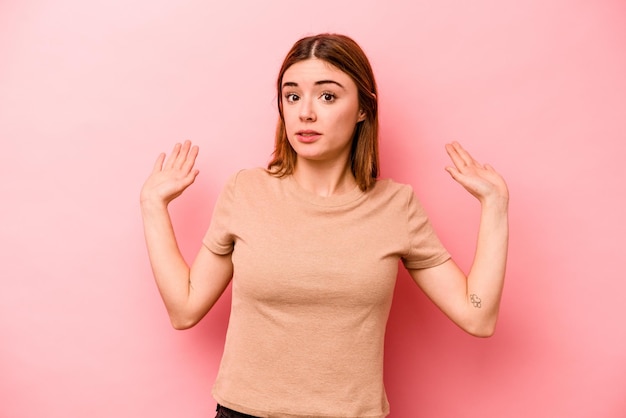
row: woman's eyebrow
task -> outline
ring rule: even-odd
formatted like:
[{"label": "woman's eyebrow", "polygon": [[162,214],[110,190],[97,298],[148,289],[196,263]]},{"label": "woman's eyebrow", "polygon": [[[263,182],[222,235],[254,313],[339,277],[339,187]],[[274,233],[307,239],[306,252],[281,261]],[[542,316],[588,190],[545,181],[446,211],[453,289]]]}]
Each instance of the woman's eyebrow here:
[{"label": "woman's eyebrow", "polygon": [[[334,84],[345,90],[344,86],[338,82],[333,80],[321,80],[314,83],[317,87],[317,85]],[[289,82],[289,81],[283,83],[282,88],[289,87],[298,87],[298,83],[294,82]]]},{"label": "woman's eyebrow", "polygon": [[343,85],[336,81],[332,80],[320,80],[315,83],[315,85],[334,84],[338,86],[343,89],[345,89],[345,87]]}]

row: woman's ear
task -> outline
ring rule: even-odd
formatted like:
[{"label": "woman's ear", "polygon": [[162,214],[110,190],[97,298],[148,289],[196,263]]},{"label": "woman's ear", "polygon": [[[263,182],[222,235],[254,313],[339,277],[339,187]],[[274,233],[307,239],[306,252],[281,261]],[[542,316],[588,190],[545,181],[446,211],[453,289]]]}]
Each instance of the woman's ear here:
[{"label": "woman's ear", "polygon": [[360,122],[366,119],[366,114],[364,110],[360,108],[358,118],[358,122]]}]

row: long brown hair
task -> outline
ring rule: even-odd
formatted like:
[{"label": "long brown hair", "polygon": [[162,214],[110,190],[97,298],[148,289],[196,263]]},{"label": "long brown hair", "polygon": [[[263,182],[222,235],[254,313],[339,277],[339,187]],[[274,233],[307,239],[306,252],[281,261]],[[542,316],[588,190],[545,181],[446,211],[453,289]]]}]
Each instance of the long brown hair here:
[{"label": "long brown hair", "polygon": [[350,157],[351,170],[361,190],[365,191],[374,185],[379,173],[377,89],[371,66],[364,52],[355,41],[345,35],[335,34],[321,34],[301,39],[295,43],[285,58],[281,67],[277,81],[277,101],[279,116],[276,130],[275,143],[273,158],[268,165],[268,170],[273,174],[280,177],[294,173],[296,162],[296,153],[288,141],[284,121],[284,116],[282,110],[282,84],[284,72],[292,65],[303,60],[314,58],[323,60],[343,71],[352,78],[358,89],[358,98],[360,107],[365,115],[365,119],[357,124],[351,146]]}]

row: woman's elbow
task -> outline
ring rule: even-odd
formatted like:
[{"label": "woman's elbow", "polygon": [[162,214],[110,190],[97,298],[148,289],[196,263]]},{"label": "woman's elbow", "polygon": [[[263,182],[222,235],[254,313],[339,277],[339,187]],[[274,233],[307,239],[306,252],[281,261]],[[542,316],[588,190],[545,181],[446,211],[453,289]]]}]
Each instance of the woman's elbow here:
[{"label": "woman's elbow", "polygon": [[172,327],[176,330],[185,330],[191,328],[196,324],[191,322],[171,321]]},{"label": "woman's elbow", "polygon": [[495,331],[495,326],[490,326],[492,327],[482,327],[478,328],[466,329],[466,332],[475,337],[482,338],[488,338],[494,335]]},{"label": "woman's elbow", "polygon": [[496,319],[490,319],[488,320],[479,321],[472,323],[468,323],[461,327],[464,331],[473,336],[480,338],[487,338],[493,336],[495,332],[496,328]]},{"label": "woman's elbow", "polygon": [[170,314],[169,316],[172,327],[176,330],[185,330],[193,327],[199,322],[201,318],[191,317],[190,316],[174,315]]}]

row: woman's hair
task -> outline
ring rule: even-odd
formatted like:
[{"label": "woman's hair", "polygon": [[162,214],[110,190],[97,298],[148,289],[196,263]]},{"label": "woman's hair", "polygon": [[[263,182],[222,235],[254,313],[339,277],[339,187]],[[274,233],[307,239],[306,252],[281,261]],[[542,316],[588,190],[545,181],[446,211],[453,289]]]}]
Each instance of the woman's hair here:
[{"label": "woman's hair", "polygon": [[282,107],[282,82],[285,71],[294,64],[309,59],[316,58],[326,61],[350,76],[358,88],[358,97],[359,105],[365,115],[365,119],[357,123],[350,152],[350,157],[351,170],[361,190],[365,191],[374,185],[379,173],[377,89],[371,66],[365,54],[356,42],[347,36],[336,34],[321,34],[314,36],[306,37],[296,42],[285,58],[279,73],[277,81],[277,101],[279,116],[276,130],[275,147],[272,160],[268,165],[268,170],[273,174],[280,177],[293,173],[296,163],[296,153],[287,138]]}]

